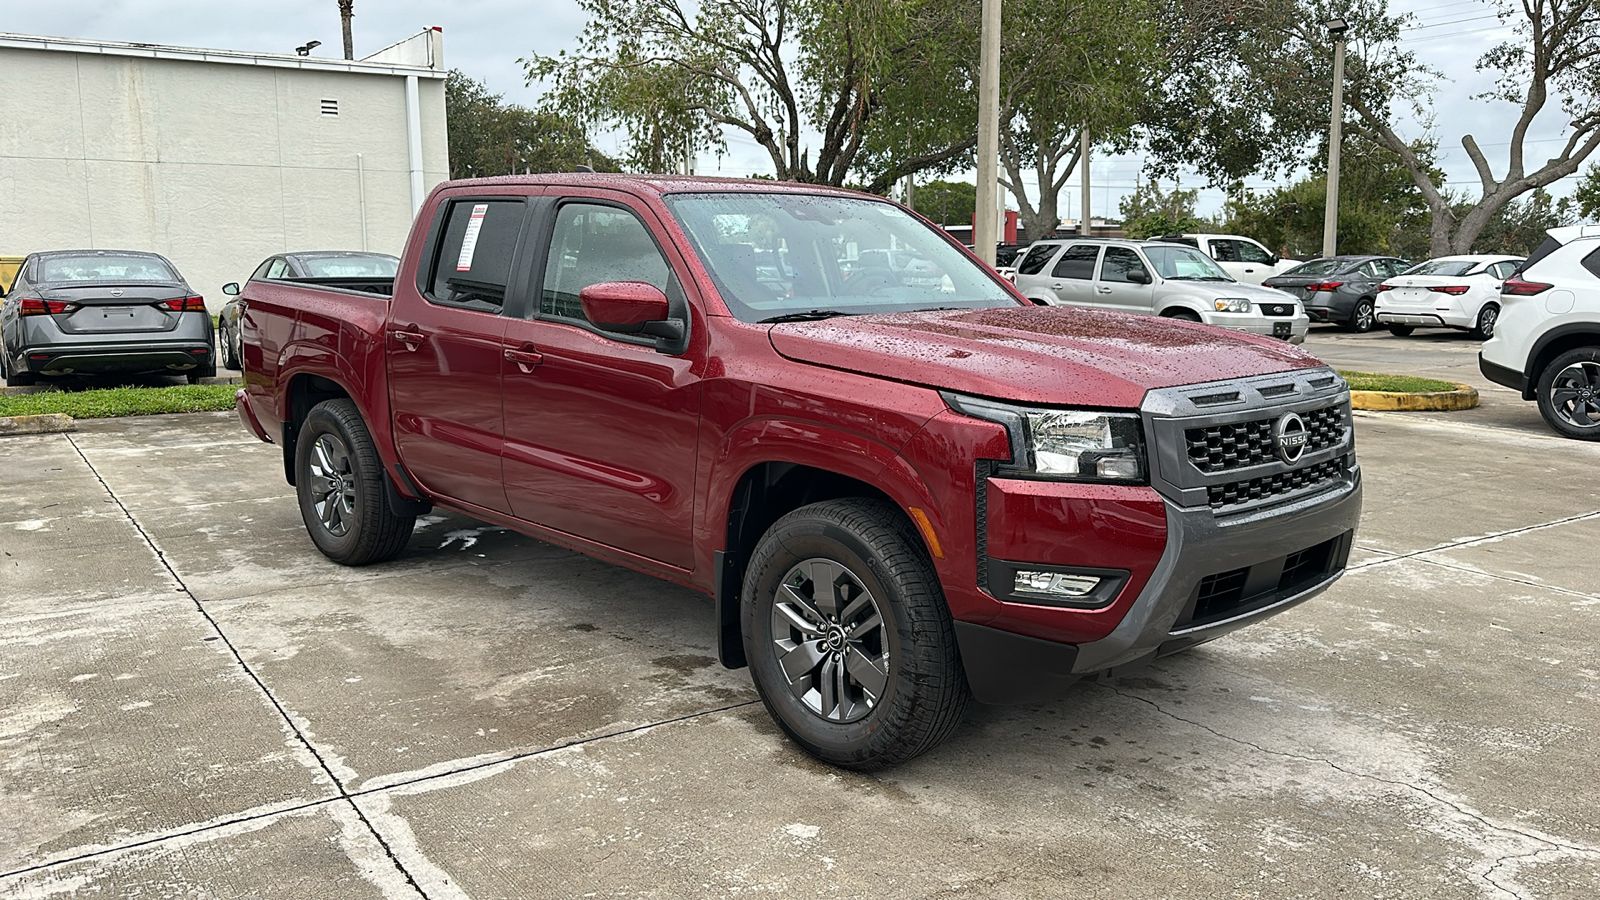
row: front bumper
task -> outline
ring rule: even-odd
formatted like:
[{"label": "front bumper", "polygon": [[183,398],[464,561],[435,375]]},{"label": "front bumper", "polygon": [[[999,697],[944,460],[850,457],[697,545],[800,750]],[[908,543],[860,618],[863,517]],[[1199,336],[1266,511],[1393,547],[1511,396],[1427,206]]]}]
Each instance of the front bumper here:
[{"label": "front bumper", "polygon": [[1131,671],[1157,658],[1203,643],[1288,609],[1326,590],[1344,571],[1360,514],[1363,490],[1357,468],[1349,481],[1324,494],[1228,520],[1215,518],[1209,508],[1183,509],[1167,502],[1167,546],[1148,581],[1120,623],[1106,638],[1081,644],[1063,644],[959,620],[955,625],[962,658],[975,698],[990,704],[1018,704],[1052,699],[1084,676]]},{"label": "front bumper", "polygon": [[37,375],[58,376],[73,374],[137,374],[156,373],[183,374],[212,363],[213,349],[207,342],[185,340],[181,341],[147,342],[119,344],[103,343],[80,345],[54,344],[24,349],[17,368]]},{"label": "front bumper", "polygon": [[[1257,335],[1282,339],[1294,344],[1304,343],[1311,319],[1303,313],[1293,316],[1268,316],[1238,313],[1212,313],[1204,318],[1205,324]],[[1288,335],[1282,334],[1284,323],[1288,326]]]}]

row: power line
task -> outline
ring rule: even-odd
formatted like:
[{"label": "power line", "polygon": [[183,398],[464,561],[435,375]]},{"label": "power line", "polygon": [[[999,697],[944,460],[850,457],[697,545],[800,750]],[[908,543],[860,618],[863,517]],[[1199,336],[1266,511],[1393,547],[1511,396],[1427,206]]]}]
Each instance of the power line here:
[{"label": "power line", "polygon": [[1402,28],[1400,32],[1408,32],[1441,27],[1491,19],[1499,19],[1501,14],[1495,13],[1437,22]]},{"label": "power line", "polygon": [[1408,10],[1407,13],[1414,15],[1418,13],[1431,11],[1466,5],[1481,5],[1481,0],[1455,0],[1457,1],[1423,8]]},{"label": "power line", "polygon": [[1503,32],[1504,29],[1493,27],[1487,27],[1442,34],[1435,34],[1414,38],[1408,38],[1407,43],[1414,44],[1456,37],[1491,32]]}]

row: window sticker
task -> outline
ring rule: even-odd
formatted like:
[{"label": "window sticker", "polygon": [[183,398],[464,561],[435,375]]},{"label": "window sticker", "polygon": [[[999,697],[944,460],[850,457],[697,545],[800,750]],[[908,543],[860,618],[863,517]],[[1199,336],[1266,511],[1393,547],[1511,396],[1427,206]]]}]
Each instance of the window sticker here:
[{"label": "window sticker", "polygon": [[470,271],[478,239],[488,208],[488,203],[474,205],[466,230],[456,267],[457,272]]}]

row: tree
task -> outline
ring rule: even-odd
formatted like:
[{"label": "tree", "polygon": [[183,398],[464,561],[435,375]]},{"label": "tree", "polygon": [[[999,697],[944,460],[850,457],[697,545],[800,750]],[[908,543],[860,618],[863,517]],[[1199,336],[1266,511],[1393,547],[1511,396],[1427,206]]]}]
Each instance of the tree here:
[{"label": "tree", "polygon": [[931,181],[924,185],[918,185],[915,191],[913,206],[916,211],[937,224],[968,226],[972,223],[976,205],[976,186],[965,182]]},{"label": "tree", "polygon": [[1593,220],[1600,217],[1600,165],[1591,164],[1572,196],[1580,217],[1587,220]]},{"label": "tree", "polygon": [[[562,114],[588,128],[612,128],[626,135],[625,159],[630,166],[655,171],[672,171],[686,153],[721,146],[724,127],[744,132],[769,154],[778,179],[841,185],[855,172],[868,189],[883,192],[905,174],[951,164],[971,149],[976,137],[942,128],[948,117],[930,116],[931,127],[917,128],[911,102],[896,103],[901,134],[872,135],[878,119],[897,120],[883,113],[888,94],[910,98],[918,84],[932,98],[960,97],[950,44],[976,43],[975,29],[952,26],[959,17],[977,18],[965,5],[922,0],[876,0],[847,3],[806,0],[578,0],[588,17],[578,52],[525,58],[528,80],[550,82],[543,111]],[[802,146],[802,133],[810,130],[822,136],[818,147]]]},{"label": "tree", "polygon": [[1137,186],[1134,192],[1121,200],[1119,207],[1123,220],[1123,231],[1130,238],[1143,239],[1176,233],[1209,231],[1209,224],[1195,215],[1198,198],[1198,190],[1183,190],[1175,184],[1170,192],[1162,191],[1157,181],[1146,184]]},{"label": "tree", "polygon": [[1573,205],[1569,197],[1555,201],[1543,188],[1538,188],[1521,201],[1512,201],[1502,208],[1481,230],[1473,246],[1473,252],[1527,256],[1545,239],[1547,229],[1574,224]]},{"label": "tree", "polygon": [[601,171],[615,170],[615,163],[588,145],[581,128],[556,116],[505,103],[502,96],[490,93],[485,86],[458,70],[448,72],[446,82],[446,110],[451,178],[464,178],[532,172],[570,171],[580,163]]}]

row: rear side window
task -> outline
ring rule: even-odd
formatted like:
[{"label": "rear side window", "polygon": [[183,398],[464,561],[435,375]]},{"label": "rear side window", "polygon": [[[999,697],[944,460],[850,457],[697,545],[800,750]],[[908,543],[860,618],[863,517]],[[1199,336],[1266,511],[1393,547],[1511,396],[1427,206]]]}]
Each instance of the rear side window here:
[{"label": "rear side window", "polygon": [[1582,260],[1582,264],[1586,270],[1597,277],[1600,277],[1600,249],[1596,249],[1587,255]]},{"label": "rear side window", "polygon": [[1052,273],[1053,277],[1066,279],[1087,280],[1092,279],[1100,248],[1094,245],[1075,245],[1069,247],[1058,260]]},{"label": "rear side window", "polygon": [[644,282],[654,285],[672,298],[678,291],[670,267],[643,223],[630,212],[613,207],[581,203],[568,203],[559,209],[546,267],[539,307],[541,314],[586,321],[579,296],[582,289],[596,283],[622,281]]},{"label": "rear side window", "polygon": [[1041,272],[1058,249],[1058,245],[1041,245],[1031,248],[1017,267],[1017,275],[1035,275]]},{"label": "rear side window", "polygon": [[449,206],[434,260],[434,267],[427,298],[434,303],[498,312],[505,302],[511,277],[513,260],[522,228],[524,203],[513,200],[466,200],[455,201]]},{"label": "rear side window", "polygon": [[1238,262],[1242,261],[1240,251],[1240,242],[1229,240],[1211,240],[1210,245],[1210,250],[1212,257],[1218,261]]}]

